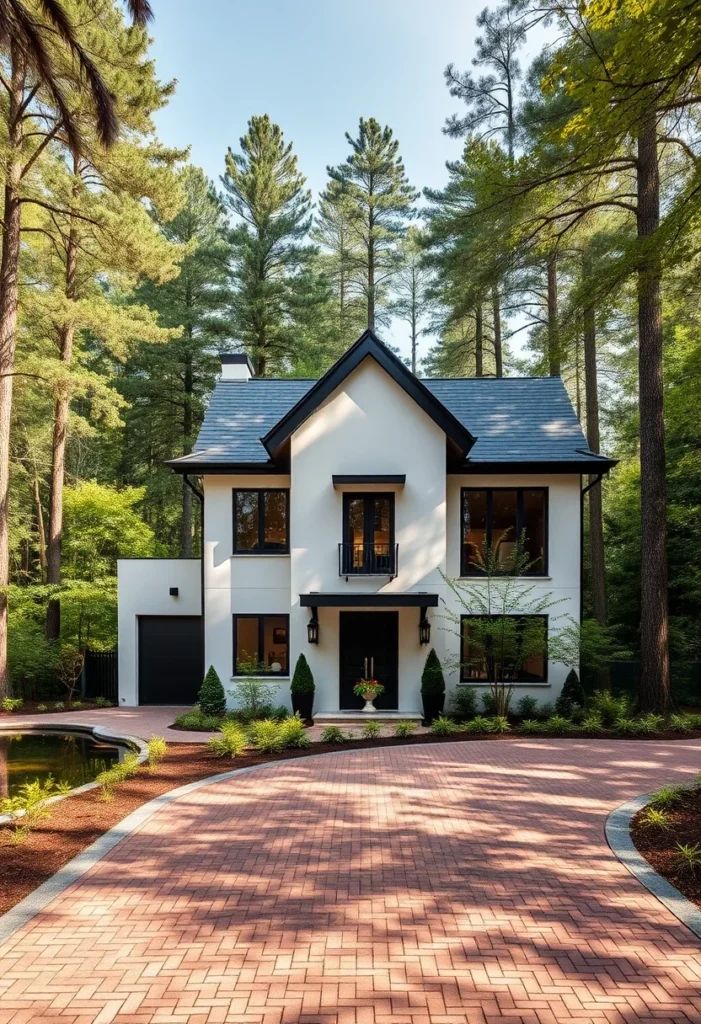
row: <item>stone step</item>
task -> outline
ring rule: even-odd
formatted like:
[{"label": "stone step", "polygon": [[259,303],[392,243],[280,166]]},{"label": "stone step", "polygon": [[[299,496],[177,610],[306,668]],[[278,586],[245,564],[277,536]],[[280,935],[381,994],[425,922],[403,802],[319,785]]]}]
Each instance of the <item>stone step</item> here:
[{"label": "stone step", "polygon": [[358,725],[371,720],[383,724],[395,724],[399,721],[407,720],[421,722],[423,716],[421,712],[413,711],[387,711],[379,710],[373,713],[365,713],[361,711],[336,711],[314,713],[313,718],[315,724],[346,726],[353,724]]}]

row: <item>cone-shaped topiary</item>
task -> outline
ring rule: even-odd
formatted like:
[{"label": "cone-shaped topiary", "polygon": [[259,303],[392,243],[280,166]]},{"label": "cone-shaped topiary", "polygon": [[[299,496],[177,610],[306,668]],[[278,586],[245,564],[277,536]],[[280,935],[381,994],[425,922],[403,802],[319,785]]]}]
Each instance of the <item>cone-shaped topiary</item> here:
[{"label": "cone-shaped topiary", "polygon": [[584,708],[586,701],[584,689],[576,671],[571,669],[566,679],[559,697],[557,698],[555,706],[558,714],[571,715],[574,708]]},{"label": "cone-shaped topiary", "polygon": [[433,647],[427,657],[421,680],[421,691],[422,695],[443,695],[445,692],[445,683],[442,669],[440,661]]},{"label": "cone-shaped topiary", "polygon": [[214,668],[210,665],[198,695],[198,701],[201,712],[205,715],[222,716],[226,713],[226,697],[222,683]]},{"label": "cone-shaped topiary", "polygon": [[303,653],[300,653],[295,668],[290,688],[292,694],[305,694],[314,693],[315,687],[313,676],[307,661]]}]

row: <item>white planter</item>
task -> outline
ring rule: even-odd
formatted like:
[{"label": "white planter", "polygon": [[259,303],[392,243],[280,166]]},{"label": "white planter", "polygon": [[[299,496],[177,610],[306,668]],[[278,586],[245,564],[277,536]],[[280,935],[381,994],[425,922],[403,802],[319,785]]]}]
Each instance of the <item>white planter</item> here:
[{"label": "white planter", "polygon": [[366,698],[366,703],[362,710],[365,713],[376,713],[376,709],[374,706],[373,702],[375,698]]}]

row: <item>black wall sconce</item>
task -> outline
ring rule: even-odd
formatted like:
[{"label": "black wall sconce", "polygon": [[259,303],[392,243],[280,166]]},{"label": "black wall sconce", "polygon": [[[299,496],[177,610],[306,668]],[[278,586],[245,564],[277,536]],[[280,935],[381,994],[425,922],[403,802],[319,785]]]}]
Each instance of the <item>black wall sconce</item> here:
[{"label": "black wall sconce", "polygon": [[423,645],[430,643],[431,630],[431,626],[427,616],[426,608],[422,608],[421,611],[419,625],[419,636],[420,644]]},{"label": "black wall sconce", "polygon": [[319,623],[316,607],[311,607],[311,616],[307,624],[308,640],[309,644],[318,644],[319,640]]},{"label": "black wall sconce", "polygon": [[178,597],[179,595],[179,588],[177,587],[170,587],[169,590],[169,595],[172,597]]}]

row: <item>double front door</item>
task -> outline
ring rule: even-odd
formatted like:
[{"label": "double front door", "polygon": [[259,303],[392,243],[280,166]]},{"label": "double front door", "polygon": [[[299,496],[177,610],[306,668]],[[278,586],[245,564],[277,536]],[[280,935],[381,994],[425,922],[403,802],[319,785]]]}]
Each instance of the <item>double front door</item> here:
[{"label": "double front door", "polygon": [[396,710],[398,706],[398,611],[374,612],[340,612],[340,710],[357,710],[363,708],[364,700],[354,695],[353,688],[363,678],[375,678],[385,687],[384,693],[375,699],[374,703],[377,710]]}]

